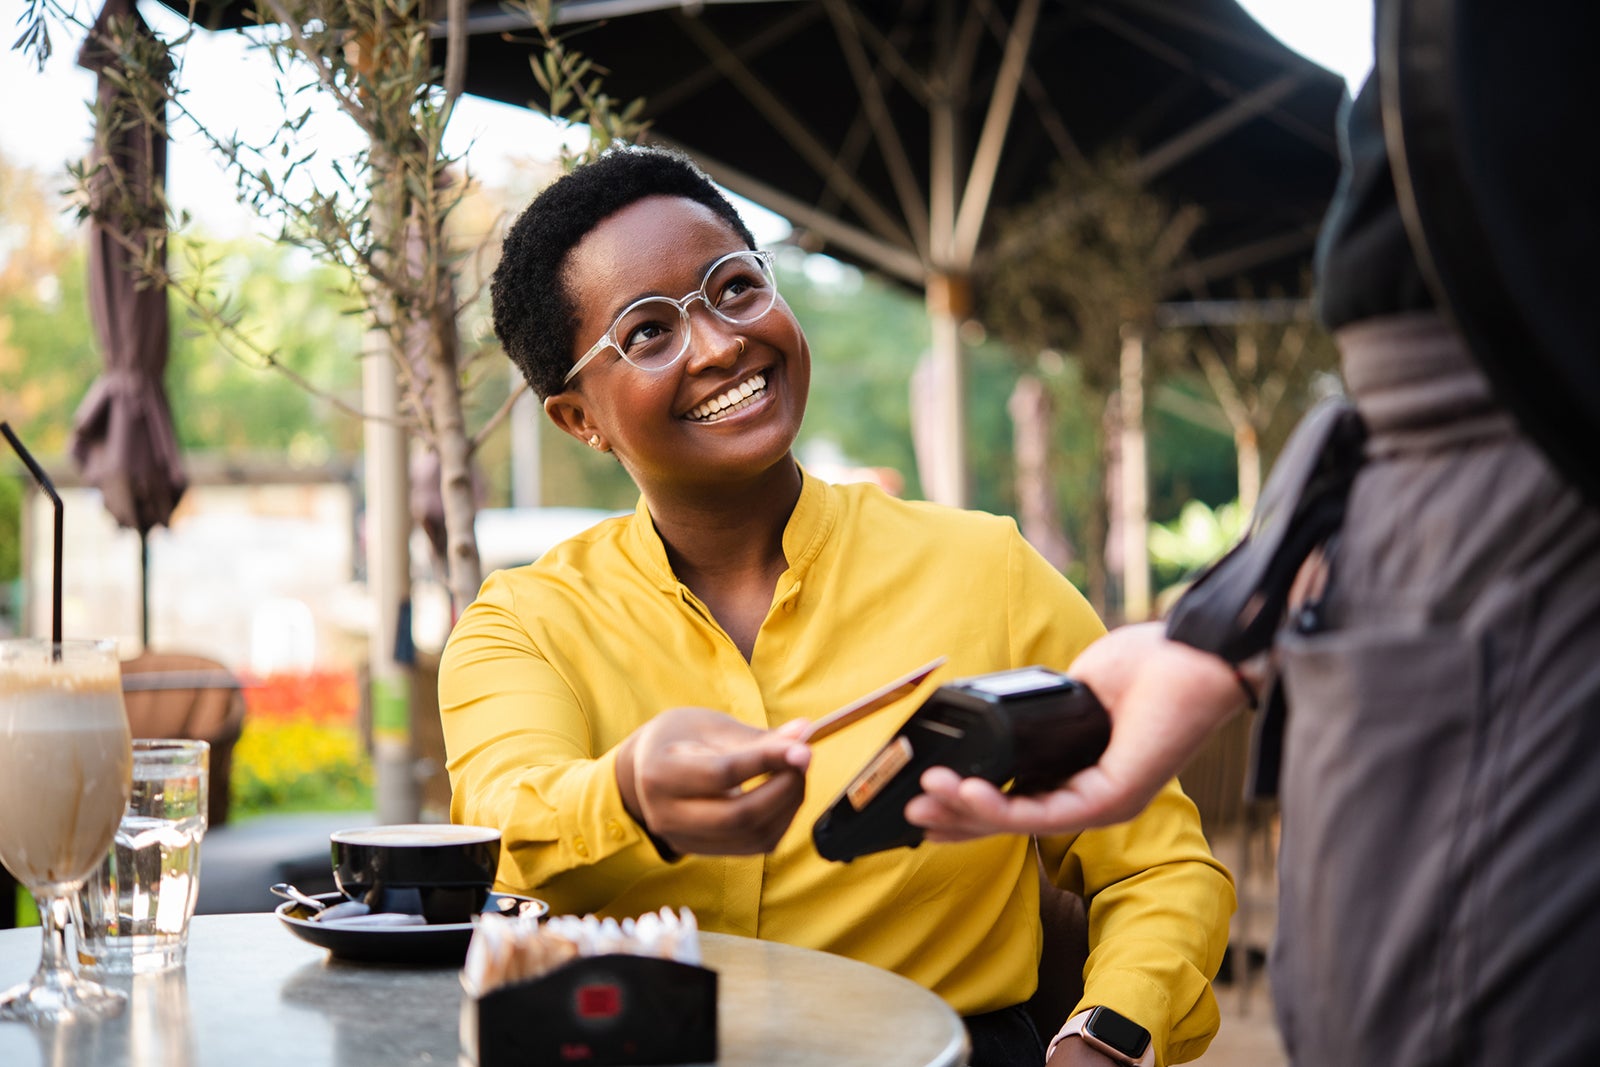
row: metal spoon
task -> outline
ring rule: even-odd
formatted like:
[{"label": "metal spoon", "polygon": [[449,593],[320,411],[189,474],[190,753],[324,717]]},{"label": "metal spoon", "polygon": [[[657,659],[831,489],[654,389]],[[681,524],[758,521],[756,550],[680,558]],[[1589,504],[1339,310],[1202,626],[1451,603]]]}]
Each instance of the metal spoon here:
[{"label": "metal spoon", "polygon": [[304,893],[288,883],[278,883],[270,886],[270,892],[282,898],[295,901],[308,908],[313,912],[320,912],[327,907],[326,902],[319,900]]}]

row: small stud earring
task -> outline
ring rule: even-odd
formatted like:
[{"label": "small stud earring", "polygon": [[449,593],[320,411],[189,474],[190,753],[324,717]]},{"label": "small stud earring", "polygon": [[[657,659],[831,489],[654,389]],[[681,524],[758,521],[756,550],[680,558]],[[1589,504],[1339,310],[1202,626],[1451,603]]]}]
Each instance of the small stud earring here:
[{"label": "small stud earring", "polygon": [[598,449],[600,446],[600,438],[596,435],[591,435],[588,442],[591,447]]}]

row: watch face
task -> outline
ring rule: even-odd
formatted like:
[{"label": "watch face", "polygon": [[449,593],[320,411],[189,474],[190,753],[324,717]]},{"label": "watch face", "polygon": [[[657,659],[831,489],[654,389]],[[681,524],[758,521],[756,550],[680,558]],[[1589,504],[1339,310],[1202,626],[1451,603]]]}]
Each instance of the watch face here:
[{"label": "watch face", "polygon": [[1149,1042],[1149,1032],[1137,1023],[1105,1007],[1097,1007],[1091,1013],[1083,1029],[1108,1046],[1132,1060],[1136,1060],[1142,1056]]}]

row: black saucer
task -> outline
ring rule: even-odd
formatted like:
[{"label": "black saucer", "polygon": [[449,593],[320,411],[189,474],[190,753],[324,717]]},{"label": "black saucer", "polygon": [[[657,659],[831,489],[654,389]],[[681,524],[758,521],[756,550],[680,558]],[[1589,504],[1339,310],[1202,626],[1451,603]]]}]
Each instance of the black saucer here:
[{"label": "black saucer", "polygon": [[[310,910],[297,902],[287,901],[275,908],[274,914],[298,938],[329,951],[334,958],[349,962],[460,966],[464,960],[474,927],[471,923],[384,927],[378,926],[366,927],[334,923],[324,924],[312,920]],[[482,911],[513,916],[544,916],[549,910],[546,902],[533,898],[492,892]],[[346,899],[341,893],[316,894],[314,898],[332,905]]]}]

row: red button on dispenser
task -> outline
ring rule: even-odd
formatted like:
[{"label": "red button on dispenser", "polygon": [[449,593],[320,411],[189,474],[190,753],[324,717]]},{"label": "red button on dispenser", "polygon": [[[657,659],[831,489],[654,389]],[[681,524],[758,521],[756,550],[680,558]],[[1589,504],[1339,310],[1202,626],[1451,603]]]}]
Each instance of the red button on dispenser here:
[{"label": "red button on dispenser", "polygon": [[613,1018],[620,1014],[622,1006],[622,999],[620,987],[614,983],[582,985],[576,991],[576,1014],[581,1019],[604,1019]]}]

